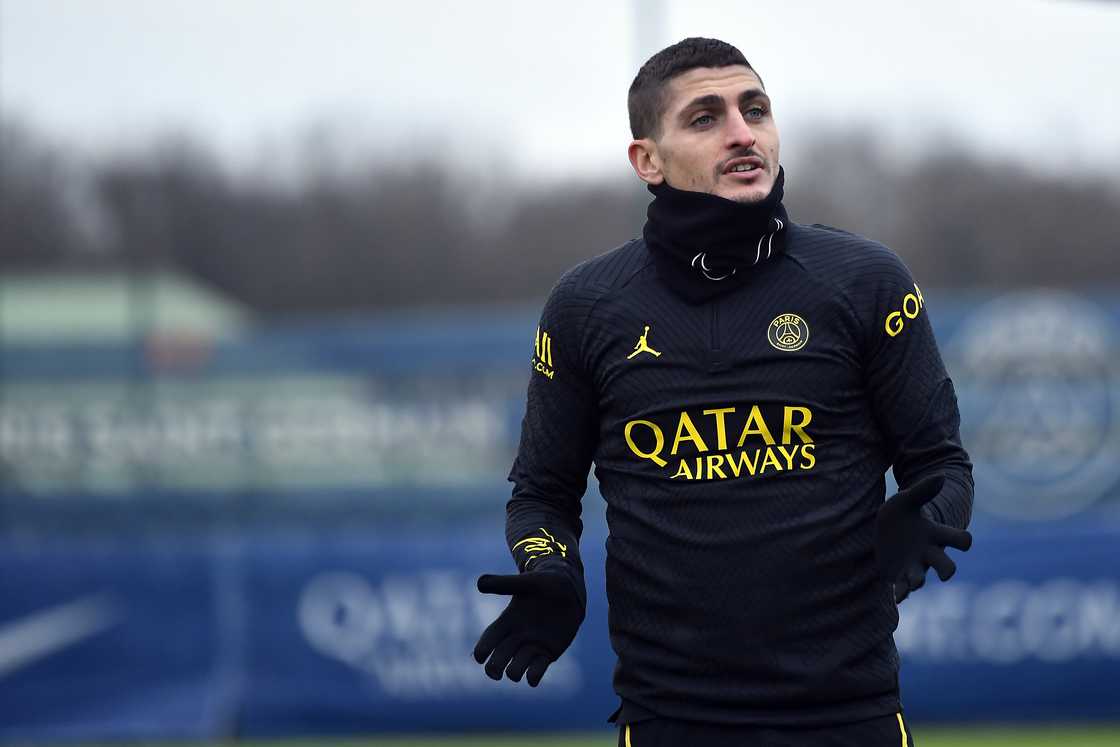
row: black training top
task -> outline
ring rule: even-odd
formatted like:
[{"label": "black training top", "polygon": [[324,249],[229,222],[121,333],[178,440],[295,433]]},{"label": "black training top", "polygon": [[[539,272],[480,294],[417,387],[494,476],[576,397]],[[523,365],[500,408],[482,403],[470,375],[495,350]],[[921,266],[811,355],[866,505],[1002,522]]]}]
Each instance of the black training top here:
[{"label": "black training top", "polygon": [[891,635],[899,621],[891,590],[878,574],[873,543],[875,514],[885,497],[884,473],[891,466],[901,487],[933,474],[946,475],[944,491],[926,508],[936,520],[964,529],[970,517],[973,488],[969,458],[961,446],[956,396],[935,343],[922,293],[897,255],[878,243],[830,227],[790,225],[785,252],[754,268],[745,286],[698,306],[683,302],[659,280],[644,241],[635,240],[569,270],[552,290],[537,330],[519,450],[509,478],[515,485],[507,516],[507,539],[520,570],[563,569],[584,589],[578,550],[581,502],[591,461],[607,506],[608,535],[606,569],[610,635],[618,660],[613,683],[624,704],[621,722],[647,715],[714,723],[821,724],[850,722],[898,711],[898,655]]}]

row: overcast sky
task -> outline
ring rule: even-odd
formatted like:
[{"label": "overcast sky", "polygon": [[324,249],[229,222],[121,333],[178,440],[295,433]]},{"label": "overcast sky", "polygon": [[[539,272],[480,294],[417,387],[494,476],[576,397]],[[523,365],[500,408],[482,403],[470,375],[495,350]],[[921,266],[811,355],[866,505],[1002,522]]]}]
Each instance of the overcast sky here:
[{"label": "overcast sky", "polygon": [[1043,164],[1102,170],[1120,166],[1120,2],[1078,0],[798,1],[550,1],[380,2],[371,0],[0,0],[0,108],[63,142],[87,149],[126,148],[170,129],[193,133],[240,162],[259,160],[317,124],[346,147],[492,160],[545,175],[590,171],[623,174],[628,130],[624,95],[640,60],[686,35],[717,36],[738,46],[761,74],[772,97],[786,158],[797,155],[797,142],[821,124],[852,127],[881,126],[899,148],[919,143],[934,149],[948,131],[983,150]]}]

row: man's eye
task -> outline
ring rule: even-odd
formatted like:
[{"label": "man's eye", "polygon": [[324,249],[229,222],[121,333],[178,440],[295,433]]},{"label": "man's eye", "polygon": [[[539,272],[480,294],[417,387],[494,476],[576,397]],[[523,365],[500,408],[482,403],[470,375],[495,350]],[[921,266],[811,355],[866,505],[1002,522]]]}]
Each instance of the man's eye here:
[{"label": "man's eye", "polygon": [[692,125],[707,124],[704,120],[714,121],[714,118],[710,115],[701,115],[692,122]]},{"label": "man's eye", "polygon": [[748,117],[755,119],[760,119],[766,114],[766,110],[761,107],[751,107],[747,112]]}]

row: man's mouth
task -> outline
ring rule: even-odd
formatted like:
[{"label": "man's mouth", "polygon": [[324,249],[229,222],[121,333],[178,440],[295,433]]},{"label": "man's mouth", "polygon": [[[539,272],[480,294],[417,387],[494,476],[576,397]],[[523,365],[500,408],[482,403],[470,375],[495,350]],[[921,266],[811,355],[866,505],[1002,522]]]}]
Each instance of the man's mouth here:
[{"label": "man's mouth", "polygon": [[723,173],[728,174],[745,174],[754,175],[763,170],[764,164],[761,158],[752,156],[752,157],[739,158],[733,159],[725,165]]}]

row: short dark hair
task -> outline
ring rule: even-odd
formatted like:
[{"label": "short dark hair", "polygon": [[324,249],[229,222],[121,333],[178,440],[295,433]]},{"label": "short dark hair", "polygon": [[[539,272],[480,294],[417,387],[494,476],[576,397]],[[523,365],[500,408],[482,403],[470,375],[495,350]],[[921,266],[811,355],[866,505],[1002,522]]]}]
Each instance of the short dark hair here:
[{"label": "short dark hair", "polygon": [[739,49],[721,40],[699,37],[690,37],[659,51],[643,64],[629,88],[628,97],[629,120],[632,134],[635,139],[647,137],[657,138],[660,134],[660,121],[665,105],[665,89],[671,79],[691,69],[702,67],[721,67],[741,65],[751,70],[761,79]]}]

